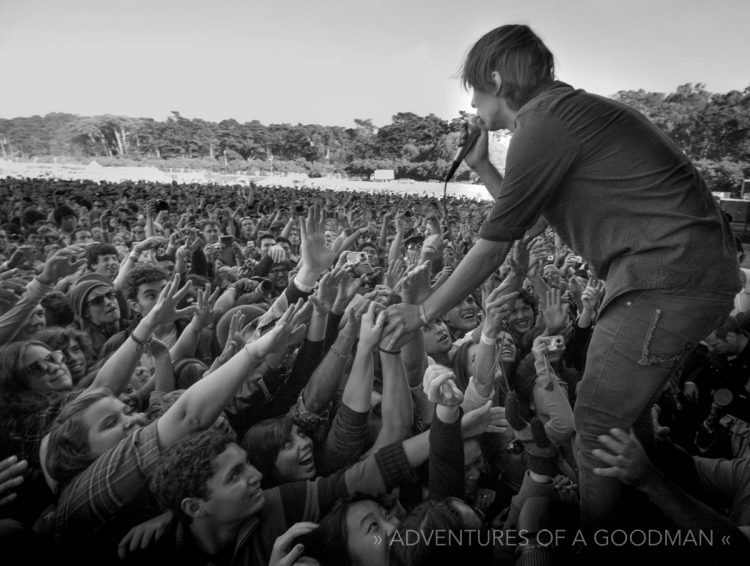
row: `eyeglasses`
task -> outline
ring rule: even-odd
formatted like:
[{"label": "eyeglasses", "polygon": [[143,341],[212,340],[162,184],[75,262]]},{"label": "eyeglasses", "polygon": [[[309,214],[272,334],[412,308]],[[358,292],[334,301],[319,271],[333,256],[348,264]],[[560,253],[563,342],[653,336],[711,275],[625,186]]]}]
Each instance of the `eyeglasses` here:
[{"label": "eyeglasses", "polygon": [[59,365],[65,360],[64,355],[61,351],[57,350],[47,355],[45,358],[38,360],[32,363],[24,370],[27,375],[34,378],[42,377],[47,374],[50,368],[50,365]]},{"label": "eyeglasses", "polygon": [[112,300],[116,297],[114,291],[110,290],[104,294],[96,297],[87,302],[88,305],[92,305],[98,307],[100,307],[104,305],[105,300]]}]

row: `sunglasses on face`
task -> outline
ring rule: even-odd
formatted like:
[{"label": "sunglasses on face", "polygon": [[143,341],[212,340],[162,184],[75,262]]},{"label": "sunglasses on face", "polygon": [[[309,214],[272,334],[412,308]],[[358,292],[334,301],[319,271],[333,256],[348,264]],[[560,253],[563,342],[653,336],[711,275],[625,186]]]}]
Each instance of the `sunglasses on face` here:
[{"label": "sunglasses on face", "polygon": [[57,350],[47,355],[45,358],[35,361],[28,366],[25,371],[30,377],[36,378],[41,377],[47,374],[50,368],[50,365],[60,365],[64,360],[64,355],[61,351]]},{"label": "sunglasses on face", "polygon": [[105,300],[112,300],[116,297],[114,291],[109,291],[104,294],[96,297],[87,302],[88,305],[92,305],[98,307],[100,307],[104,305]]}]

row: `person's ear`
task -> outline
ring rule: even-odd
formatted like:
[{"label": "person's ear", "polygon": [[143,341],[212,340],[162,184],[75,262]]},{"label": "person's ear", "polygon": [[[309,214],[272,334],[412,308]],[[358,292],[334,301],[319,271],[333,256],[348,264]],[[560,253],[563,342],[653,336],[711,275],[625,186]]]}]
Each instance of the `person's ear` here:
[{"label": "person's ear", "polygon": [[736,345],[738,337],[737,333],[731,331],[726,334],[725,341],[733,345]]},{"label": "person's ear", "polygon": [[142,308],[140,304],[135,301],[131,299],[127,300],[128,305],[133,312],[140,314],[142,314]]},{"label": "person's ear", "polygon": [[491,76],[493,82],[495,86],[493,90],[493,95],[498,96],[500,93],[502,85],[502,79],[498,71],[492,71]]},{"label": "person's ear", "polygon": [[181,502],[181,508],[184,513],[193,519],[195,519],[206,515],[206,511],[202,503],[202,499],[191,497],[185,497]]}]

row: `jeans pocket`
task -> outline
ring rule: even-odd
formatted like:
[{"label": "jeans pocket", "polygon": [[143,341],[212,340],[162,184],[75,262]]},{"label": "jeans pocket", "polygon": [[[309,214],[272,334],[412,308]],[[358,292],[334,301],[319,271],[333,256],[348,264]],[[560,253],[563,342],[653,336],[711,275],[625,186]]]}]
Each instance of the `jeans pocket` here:
[{"label": "jeans pocket", "polygon": [[689,343],[681,345],[678,351],[674,352],[668,352],[662,351],[654,344],[659,322],[662,316],[662,310],[657,308],[654,312],[653,316],[647,331],[642,345],[641,356],[638,361],[638,365],[646,367],[653,366],[665,367],[674,365],[694,346]]}]

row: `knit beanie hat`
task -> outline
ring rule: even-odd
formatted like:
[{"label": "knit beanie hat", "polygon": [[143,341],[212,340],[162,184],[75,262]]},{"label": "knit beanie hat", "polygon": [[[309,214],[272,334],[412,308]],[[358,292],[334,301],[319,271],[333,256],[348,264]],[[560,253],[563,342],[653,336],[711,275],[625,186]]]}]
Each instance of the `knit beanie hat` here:
[{"label": "knit beanie hat", "polygon": [[105,277],[98,274],[88,274],[80,279],[68,292],[68,300],[77,320],[83,320],[83,311],[86,299],[90,292],[96,288],[103,287],[113,289],[111,282]]}]

